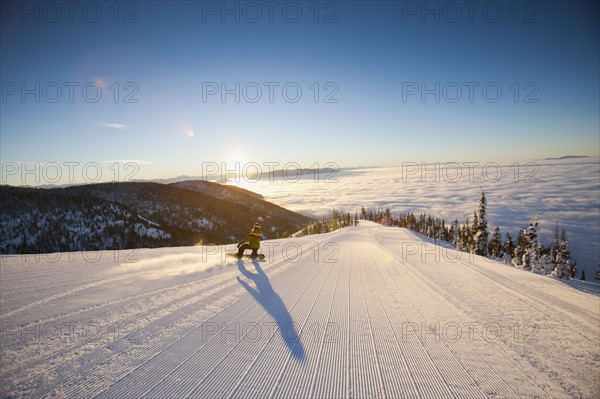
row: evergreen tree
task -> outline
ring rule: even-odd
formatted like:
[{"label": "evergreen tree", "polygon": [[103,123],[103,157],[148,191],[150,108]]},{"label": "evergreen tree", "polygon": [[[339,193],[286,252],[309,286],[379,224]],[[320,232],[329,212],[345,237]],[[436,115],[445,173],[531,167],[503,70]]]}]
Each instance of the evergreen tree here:
[{"label": "evergreen tree", "polygon": [[528,228],[524,230],[524,251],[522,257],[522,264],[524,268],[529,269],[533,268],[535,272],[540,270],[539,260],[539,256],[538,239],[537,231],[538,221],[529,223]]},{"label": "evergreen tree", "polygon": [[474,211],[473,214],[474,218],[473,219],[473,223],[470,231],[469,238],[468,246],[469,250],[471,253],[475,253],[476,249],[476,245],[475,236],[479,229],[479,222],[478,217],[476,211]]},{"label": "evergreen tree", "polygon": [[503,251],[502,250],[502,246],[500,228],[496,227],[493,234],[489,244],[489,254],[492,258],[496,258],[496,259],[500,258]]},{"label": "evergreen tree", "polygon": [[456,218],[452,226],[453,231],[452,232],[452,244],[455,248],[460,249],[459,246],[459,236],[460,234],[458,220]]},{"label": "evergreen tree", "polygon": [[562,230],[560,240],[556,257],[556,266],[552,273],[552,276],[563,279],[569,279],[575,269],[571,267],[570,260],[570,252],[568,248],[568,243],[565,230]]},{"label": "evergreen tree", "polygon": [[524,229],[520,229],[518,234],[516,243],[513,255],[513,260],[512,262],[514,266],[519,267],[523,266],[523,258],[525,251],[525,242],[526,242],[525,238]]},{"label": "evergreen tree", "polygon": [[566,232],[563,228],[561,233],[560,244],[560,249],[561,257],[563,261],[563,269],[562,274],[564,279],[570,279],[572,275],[575,271],[575,267],[571,266],[571,261],[570,251],[568,248],[568,242]]},{"label": "evergreen tree", "polygon": [[444,218],[443,220],[442,218],[440,229],[440,236],[439,238],[445,241],[449,241],[449,232],[447,229]]},{"label": "evergreen tree", "polygon": [[512,235],[508,231],[506,234],[507,237],[506,242],[503,249],[505,262],[507,264],[512,263],[512,257],[514,256],[515,250],[515,245],[513,241]]},{"label": "evergreen tree", "polygon": [[586,281],[585,269],[584,268],[581,274],[581,278],[579,278],[583,281]]},{"label": "evergreen tree", "polygon": [[426,226],[425,213],[421,214],[420,215],[418,223],[418,232],[421,234],[426,234],[425,228],[426,230]]},{"label": "evergreen tree", "polygon": [[382,223],[383,224],[387,226],[390,226],[392,221],[391,211],[390,208],[386,208],[384,212]]},{"label": "evergreen tree", "polygon": [[463,226],[462,248],[462,250],[466,251],[470,251],[471,239],[472,241],[471,229],[469,223],[469,219],[467,219],[465,224]]},{"label": "evergreen tree", "polygon": [[555,265],[555,260],[553,257],[553,246],[552,246],[548,248],[542,248],[541,254],[541,264],[544,269],[545,273],[545,274],[549,275],[553,272]]},{"label": "evergreen tree", "polygon": [[488,255],[488,245],[489,235],[487,223],[486,210],[487,203],[484,190],[482,192],[479,204],[479,213],[474,215],[477,216],[477,226],[474,221],[473,231],[475,244],[475,254],[487,257]]},{"label": "evergreen tree", "polygon": [[556,222],[553,242],[551,250],[551,262],[553,266],[552,270],[555,271],[558,265],[559,254],[560,248],[559,240],[558,219]]},{"label": "evergreen tree", "polygon": [[[545,260],[543,255],[544,249],[539,235],[536,231],[536,238],[533,244],[532,249],[531,255],[532,259],[532,266],[534,271],[542,273],[545,272]],[[536,224],[537,227],[537,221]]]}]

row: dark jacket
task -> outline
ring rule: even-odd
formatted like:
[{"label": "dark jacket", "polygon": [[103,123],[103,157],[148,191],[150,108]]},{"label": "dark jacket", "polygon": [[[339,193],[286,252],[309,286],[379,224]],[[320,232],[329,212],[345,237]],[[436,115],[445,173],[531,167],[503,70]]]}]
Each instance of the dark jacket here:
[{"label": "dark jacket", "polygon": [[262,234],[261,229],[260,227],[254,227],[251,232],[251,233],[246,236],[240,243],[238,247],[244,244],[244,243],[248,243],[250,249],[259,249],[260,247],[260,242]]}]

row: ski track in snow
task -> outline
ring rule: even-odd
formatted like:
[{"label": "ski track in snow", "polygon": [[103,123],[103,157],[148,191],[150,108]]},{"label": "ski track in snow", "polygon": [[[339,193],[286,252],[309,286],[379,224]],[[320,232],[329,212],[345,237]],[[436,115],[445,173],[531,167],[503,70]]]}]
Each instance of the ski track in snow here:
[{"label": "ski track in snow", "polygon": [[0,396],[10,398],[30,397],[125,398],[424,398],[591,398],[600,397],[600,297],[577,290],[559,281],[429,243],[408,230],[364,223],[324,235],[272,241],[263,247],[267,262],[223,260],[222,253],[207,255],[200,247],[136,250],[137,263],[122,263],[135,252],[120,251],[120,264],[110,255],[91,263],[92,254],[72,254],[56,261],[56,257],[9,256],[2,259],[0,284],[1,324]]}]

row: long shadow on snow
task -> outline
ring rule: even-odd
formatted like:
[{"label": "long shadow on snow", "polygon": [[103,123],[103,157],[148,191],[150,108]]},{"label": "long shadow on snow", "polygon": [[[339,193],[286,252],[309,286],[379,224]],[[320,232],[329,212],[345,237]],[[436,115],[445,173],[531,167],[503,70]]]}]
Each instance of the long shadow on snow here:
[{"label": "long shadow on snow", "polygon": [[274,290],[268,278],[260,266],[259,262],[255,260],[252,261],[257,273],[253,273],[247,270],[242,259],[237,262],[239,271],[247,278],[254,282],[256,289],[252,287],[245,281],[237,277],[238,281],[255,299],[269,314],[276,322],[280,333],[289,350],[296,360],[300,361],[304,361],[305,353],[301,340],[297,333],[296,329],[291,316],[281,298]]}]

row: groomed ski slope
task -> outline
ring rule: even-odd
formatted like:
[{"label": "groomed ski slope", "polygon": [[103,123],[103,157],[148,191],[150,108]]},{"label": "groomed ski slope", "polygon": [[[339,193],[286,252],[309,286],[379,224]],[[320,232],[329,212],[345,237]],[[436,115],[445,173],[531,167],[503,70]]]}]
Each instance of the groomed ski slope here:
[{"label": "groomed ski slope", "polygon": [[468,398],[538,398],[599,397],[600,343],[600,297],[575,290],[561,282],[432,244],[409,231],[361,221],[361,225],[322,235],[263,242],[267,262],[223,260],[224,247],[185,247],[112,252],[17,256],[4,257],[1,266],[1,397],[148,398]]}]

